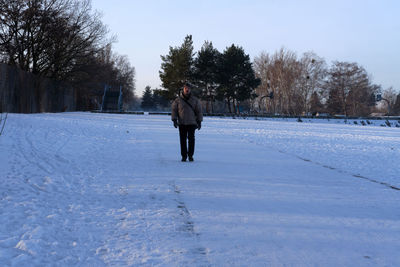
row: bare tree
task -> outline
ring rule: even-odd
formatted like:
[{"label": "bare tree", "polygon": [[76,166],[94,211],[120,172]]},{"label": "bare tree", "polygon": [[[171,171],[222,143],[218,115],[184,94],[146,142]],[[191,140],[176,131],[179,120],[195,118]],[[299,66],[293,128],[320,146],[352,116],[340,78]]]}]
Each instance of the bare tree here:
[{"label": "bare tree", "polygon": [[75,70],[74,75],[74,79],[70,82],[77,88],[79,88],[80,100],[78,108],[83,110],[90,109],[98,109],[102,98],[104,88],[104,84],[106,84],[117,90],[122,87],[124,109],[127,109],[135,99],[134,93],[135,89],[135,68],[130,64],[129,60],[126,56],[122,56],[112,52],[111,44],[109,44],[97,53],[97,54],[86,57],[83,62],[79,63],[80,67]]},{"label": "bare tree", "polygon": [[324,107],[322,103],[321,102],[320,96],[318,92],[316,91],[314,91],[311,96],[310,100],[310,104],[309,111],[313,116],[324,111]]},{"label": "bare tree", "polygon": [[3,60],[7,60],[7,64],[16,65],[25,70],[37,75],[63,80],[70,78],[79,63],[83,61],[82,59],[102,48],[106,40],[107,29],[100,20],[100,14],[91,12],[91,0],[80,1],[74,0],[32,0],[28,1],[16,0],[0,0],[0,51]]},{"label": "bare tree", "polygon": [[311,98],[314,93],[314,105],[317,100],[316,97],[322,93],[323,87],[323,83],[325,79],[327,73],[327,69],[325,60],[312,52],[304,53],[300,61],[301,72],[298,78],[298,90],[300,98],[301,110],[307,114],[310,112],[311,102]]},{"label": "bare tree", "polygon": [[395,103],[394,103],[392,111],[394,115],[400,115],[400,93],[398,94],[397,94]]},{"label": "bare tree", "polygon": [[124,102],[125,106],[129,106],[131,101],[133,101],[134,97],[135,85],[135,68],[131,65],[127,56],[114,55],[114,67],[115,67],[117,71],[116,81],[121,87],[122,85],[122,90],[124,97]]},{"label": "bare tree", "polygon": [[382,98],[383,101],[381,102],[382,108],[383,108],[388,111],[387,112],[388,115],[392,115],[393,111],[394,111],[393,108],[395,106],[397,98],[397,95],[393,87],[390,87],[385,90],[384,90]]},{"label": "bare tree", "polygon": [[35,88],[38,92],[37,102],[40,102],[41,94],[40,90],[42,78],[45,77],[60,81],[68,81],[77,91],[79,109],[88,109],[95,108],[98,96],[102,90],[104,83],[122,85],[125,94],[124,102],[133,99],[135,84],[135,71],[125,56],[113,55],[110,44],[115,40],[107,37],[108,31],[106,26],[102,23],[100,14],[91,8],[91,0],[0,0],[0,60],[8,64],[17,66],[21,69],[35,74],[39,78],[35,80]]},{"label": "bare tree", "polygon": [[[356,115],[368,115],[375,104],[375,92],[379,90],[380,86],[372,83],[370,78],[365,69],[356,63],[340,62],[335,61],[328,71],[328,69],[324,59],[319,57],[313,52],[305,53],[299,60],[295,53],[283,48],[271,55],[262,52],[254,61],[255,70],[257,77],[261,79],[261,85],[257,88],[258,100],[257,107],[265,106],[265,111],[272,113],[299,115],[303,113],[308,114],[312,105],[313,113],[322,111],[324,109],[322,105],[326,104],[329,112],[333,114]],[[266,101],[267,96],[272,91],[274,98]]]},{"label": "bare tree", "polygon": [[328,109],[332,113],[336,113],[338,112],[346,116],[350,115],[352,116],[369,115],[371,108],[375,104],[374,95],[379,88],[379,86],[371,83],[369,76],[363,67],[358,65],[357,63],[341,62],[336,61],[333,64],[328,73],[328,79],[326,83],[326,88],[330,93],[328,101]]},{"label": "bare tree", "polygon": [[271,56],[264,53],[254,59],[256,76],[261,80],[261,85],[256,89],[261,95],[260,103],[263,96],[265,98],[273,92],[273,98],[268,101],[265,101],[266,111],[271,113],[294,114],[301,112],[298,104],[301,97],[298,89],[299,87],[299,78],[302,72],[302,66],[294,52],[282,48]]},{"label": "bare tree", "polygon": [[272,64],[272,60],[269,54],[262,52],[259,56],[254,59],[254,65],[255,73],[256,77],[260,79],[261,83],[256,89],[255,91],[258,97],[254,100],[256,103],[252,105],[257,107],[259,112],[271,112],[271,107],[269,104],[269,102],[273,96],[272,91],[270,87],[269,72]]}]

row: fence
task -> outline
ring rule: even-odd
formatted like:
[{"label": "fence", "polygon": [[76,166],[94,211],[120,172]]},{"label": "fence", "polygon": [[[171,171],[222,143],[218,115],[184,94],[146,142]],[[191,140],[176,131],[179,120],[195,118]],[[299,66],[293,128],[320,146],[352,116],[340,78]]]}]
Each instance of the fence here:
[{"label": "fence", "polygon": [[51,79],[41,78],[36,76],[31,73],[23,71],[16,67],[0,63],[0,112],[21,113],[53,112],[70,111],[76,111],[76,91],[69,85],[65,83],[49,80]]}]

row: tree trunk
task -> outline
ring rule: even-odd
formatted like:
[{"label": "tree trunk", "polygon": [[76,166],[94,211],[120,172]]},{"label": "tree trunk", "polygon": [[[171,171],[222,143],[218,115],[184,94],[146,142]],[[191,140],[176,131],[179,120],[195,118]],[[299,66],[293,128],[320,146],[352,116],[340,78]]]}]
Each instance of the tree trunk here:
[{"label": "tree trunk", "polygon": [[231,104],[229,97],[227,100],[228,109],[229,113],[232,113]]},{"label": "tree trunk", "polygon": [[232,101],[234,114],[238,114],[237,103],[236,99],[232,99],[234,100]]}]

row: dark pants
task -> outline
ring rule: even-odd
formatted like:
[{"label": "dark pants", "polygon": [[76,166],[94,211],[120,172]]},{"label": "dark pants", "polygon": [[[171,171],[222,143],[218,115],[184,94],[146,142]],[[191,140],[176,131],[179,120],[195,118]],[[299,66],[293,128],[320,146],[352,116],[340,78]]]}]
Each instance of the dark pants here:
[{"label": "dark pants", "polygon": [[[182,158],[186,159],[189,155],[189,158],[193,157],[195,145],[195,129],[198,127],[195,125],[180,125],[179,127],[180,141],[181,152]],[[187,149],[187,139],[189,147]]]}]

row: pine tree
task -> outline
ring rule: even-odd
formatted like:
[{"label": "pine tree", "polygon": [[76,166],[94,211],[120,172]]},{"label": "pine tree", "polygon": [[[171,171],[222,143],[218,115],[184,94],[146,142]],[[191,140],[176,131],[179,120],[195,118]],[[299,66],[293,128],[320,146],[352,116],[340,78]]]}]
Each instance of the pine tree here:
[{"label": "pine tree", "polygon": [[218,70],[218,62],[220,55],[219,51],[213,47],[212,42],[206,41],[203,45],[200,51],[198,52],[197,57],[194,63],[194,81],[198,88],[202,89],[201,95],[202,99],[207,101],[207,105],[206,108],[207,112],[210,112],[210,102],[211,104],[212,113],[213,111],[212,101],[214,100],[216,93],[215,89],[218,87],[218,82],[217,78]]},{"label": "pine tree", "polygon": [[170,47],[169,54],[165,56],[161,56],[162,61],[161,68],[159,74],[162,82],[162,86],[166,89],[165,96],[169,99],[173,99],[177,96],[185,81],[192,81],[193,77],[193,59],[195,54],[193,52],[193,43],[191,35],[187,35],[183,43],[180,47]]},{"label": "pine tree", "polygon": [[236,113],[238,106],[238,102],[249,99],[254,96],[252,93],[256,87],[260,84],[260,79],[256,78],[249,55],[246,55],[242,47],[238,47],[233,44],[230,47],[226,48],[219,61],[219,72],[218,79],[220,84],[217,96],[221,99],[225,99],[227,101],[229,112],[232,112],[231,103],[233,104]]},{"label": "pine tree", "polygon": [[150,86],[146,86],[145,90],[143,94],[141,106],[142,109],[147,111],[155,108],[155,105],[152,91]]}]

